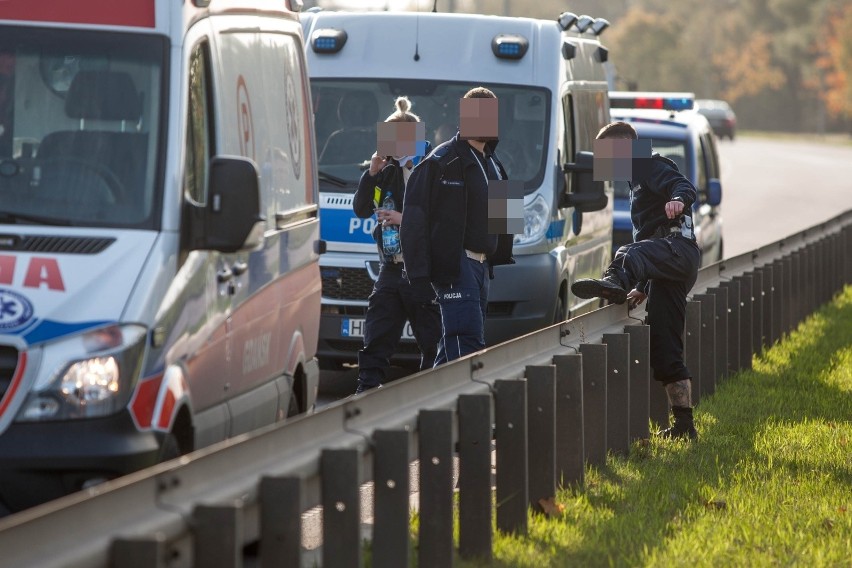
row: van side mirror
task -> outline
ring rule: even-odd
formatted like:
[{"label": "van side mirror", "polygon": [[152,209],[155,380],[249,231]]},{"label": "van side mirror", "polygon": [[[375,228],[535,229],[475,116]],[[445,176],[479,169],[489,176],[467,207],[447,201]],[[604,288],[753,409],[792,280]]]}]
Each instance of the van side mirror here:
[{"label": "van side mirror", "polygon": [[226,253],[230,253],[257,248],[262,244],[265,227],[265,217],[260,213],[261,203],[258,171],[254,162],[247,158],[235,156],[216,156],[210,161],[208,181],[209,185],[208,199],[206,205],[197,207],[191,214],[191,248],[195,250],[214,250]]},{"label": "van side mirror", "polygon": [[581,212],[593,212],[607,207],[608,199],[605,193],[604,182],[593,180],[593,165],[594,153],[586,151],[576,152],[574,163],[565,163],[562,170],[566,177],[571,176],[571,184],[565,183],[573,187],[573,192],[562,194],[560,206],[567,207],[572,207]]},{"label": "van side mirror", "polygon": [[710,178],[707,183],[706,202],[707,204],[714,207],[720,205],[722,198],[722,189],[720,180],[716,178]]}]

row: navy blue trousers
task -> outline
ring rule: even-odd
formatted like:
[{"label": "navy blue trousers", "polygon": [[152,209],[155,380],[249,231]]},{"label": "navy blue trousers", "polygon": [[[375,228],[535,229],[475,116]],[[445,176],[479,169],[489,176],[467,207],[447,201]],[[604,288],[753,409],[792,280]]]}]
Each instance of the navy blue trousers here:
[{"label": "navy blue trousers", "polygon": [[616,276],[627,290],[633,289],[638,282],[649,281],[647,305],[647,322],[650,326],[650,364],[656,380],[667,384],[692,377],[685,364],[683,354],[683,338],[687,295],[695,283],[701,256],[700,248],[693,240],[675,234],[662,238],[653,238],[636,242],[619,247],[606,274]]},{"label": "navy blue trousers", "polygon": [[440,310],[442,333],[435,362],[436,366],[485,348],[484,329],[490,280],[488,264],[474,260],[462,255],[459,279],[455,283],[447,285],[433,284]]},{"label": "navy blue trousers", "polygon": [[420,287],[411,286],[403,275],[402,264],[383,263],[380,268],[379,276],[369,297],[365,323],[364,345],[358,354],[359,371],[358,392],[381,385],[385,379],[385,372],[400,340],[406,320],[410,323],[421,354],[420,370],[431,368],[435,360],[441,333],[440,314],[434,292],[428,285]]}]

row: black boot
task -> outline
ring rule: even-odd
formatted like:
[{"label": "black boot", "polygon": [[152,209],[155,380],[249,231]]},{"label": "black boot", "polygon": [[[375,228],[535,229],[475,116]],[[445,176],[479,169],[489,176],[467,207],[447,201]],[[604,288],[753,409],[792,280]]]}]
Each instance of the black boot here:
[{"label": "black boot", "polygon": [[627,291],[622,285],[618,278],[613,275],[608,274],[601,279],[579,279],[572,284],[571,291],[576,297],[586,299],[598,297],[608,300],[616,304],[623,304],[627,298]]},{"label": "black boot", "polygon": [[697,432],[694,426],[693,417],[693,409],[690,407],[683,407],[673,406],[672,411],[674,418],[674,423],[672,427],[663,430],[658,434],[663,437],[672,439],[677,438],[683,439],[696,440],[698,436]]}]

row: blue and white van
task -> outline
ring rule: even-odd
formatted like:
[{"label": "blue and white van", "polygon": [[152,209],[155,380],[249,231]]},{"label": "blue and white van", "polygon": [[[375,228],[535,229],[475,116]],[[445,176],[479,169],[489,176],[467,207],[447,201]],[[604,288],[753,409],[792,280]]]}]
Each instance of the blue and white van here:
[{"label": "blue and white van", "polygon": [[318,196],[310,99],[298,13],[283,0],[140,0],[132,2],[7,0],[0,3],[0,315],[0,501],[12,511],[106,480],[313,408],[319,376],[316,352],[320,304]]},{"label": "blue and white van", "polygon": [[[376,147],[376,125],[391,113],[395,96],[405,95],[414,103],[411,110],[423,119],[428,141],[433,147],[455,134],[458,124],[459,100],[469,88],[482,85],[494,90],[500,102],[498,154],[511,179],[524,181],[524,232],[515,236],[514,255],[517,264],[497,267],[491,286],[486,324],[486,343],[496,344],[594,308],[598,303],[572,297],[568,291],[575,278],[599,276],[611,258],[612,184],[592,183],[591,158],[594,136],[610,119],[605,67],[608,51],[597,38],[607,21],[568,13],[553,21],[461,14],[394,12],[352,13],[316,10],[302,15],[311,82],[317,139],[322,237],[329,250],[320,260],[324,295],[318,355],[323,364],[353,361],[361,345],[367,300],[378,273],[378,258],[371,234],[375,221],[359,219],[352,214],[352,198],[359,179]],[[420,360],[415,343],[403,341],[397,359]]]}]

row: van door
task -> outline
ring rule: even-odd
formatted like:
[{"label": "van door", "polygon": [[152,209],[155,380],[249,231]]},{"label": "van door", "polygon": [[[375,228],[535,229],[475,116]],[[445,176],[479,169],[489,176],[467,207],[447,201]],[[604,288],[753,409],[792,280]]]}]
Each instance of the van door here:
[{"label": "van door", "polygon": [[[319,322],[320,281],[314,245],[319,238],[309,116],[306,111],[309,98],[297,22],[283,22],[270,18],[258,29],[236,27],[223,29],[217,37],[221,56],[222,143],[224,153],[239,154],[255,160],[260,171],[261,206],[266,219],[263,247],[259,250],[238,253],[229,259],[232,276],[232,328],[230,332],[233,354],[228,366],[232,387],[228,402],[231,418],[231,435],[247,432],[285,417],[290,409],[294,380],[298,367],[315,354]],[[266,31],[266,25],[283,28]]]},{"label": "van door", "polygon": [[[173,357],[185,360],[185,370],[193,405],[196,447],[202,447],[226,438],[229,430],[229,419],[224,401],[229,388],[227,370],[231,350],[228,337],[230,326],[231,297],[228,293],[227,259],[215,251],[193,251],[181,256],[179,269],[172,287],[176,290],[177,299],[173,305],[175,336],[180,329],[186,339],[175,338],[177,345],[171,349]],[[212,107],[213,95],[212,52],[206,33],[209,29],[205,20],[194,27],[187,41],[191,46],[193,37],[202,37],[191,47],[188,64],[188,88],[185,149],[183,169],[183,198],[191,204],[204,205],[208,200],[208,175],[210,160],[216,152],[215,137],[215,118]],[[175,364],[179,361],[170,360],[168,364]]]}]

